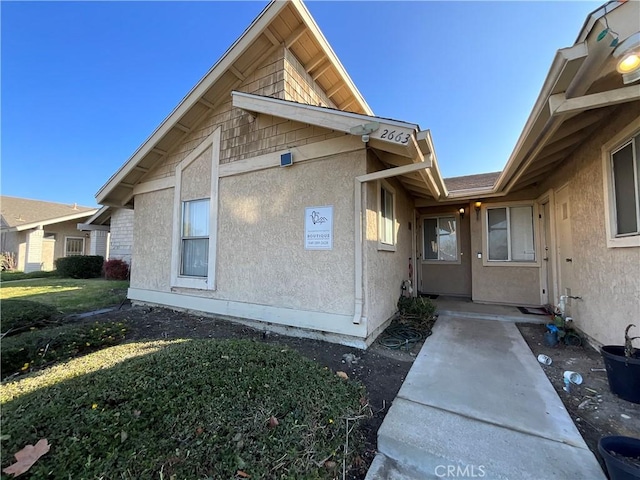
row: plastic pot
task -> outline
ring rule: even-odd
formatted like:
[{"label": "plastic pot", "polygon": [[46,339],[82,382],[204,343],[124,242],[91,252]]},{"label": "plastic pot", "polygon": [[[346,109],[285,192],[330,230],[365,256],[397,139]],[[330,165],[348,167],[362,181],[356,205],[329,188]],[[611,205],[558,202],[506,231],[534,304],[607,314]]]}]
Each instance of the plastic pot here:
[{"label": "plastic pot", "polygon": [[632,358],[626,358],[624,352],[624,347],[616,345],[602,346],[601,352],[604,362],[611,392],[623,399],[635,403],[640,403],[640,359],[637,352]]},{"label": "plastic pot", "polygon": [[[640,459],[640,439],[622,436],[605,436],[600,439],[598,445],[598,450],[604,460],[610,480],[640,480],[640,468],[633,459]],[[630,459],[628,462],[625,457]]]}]

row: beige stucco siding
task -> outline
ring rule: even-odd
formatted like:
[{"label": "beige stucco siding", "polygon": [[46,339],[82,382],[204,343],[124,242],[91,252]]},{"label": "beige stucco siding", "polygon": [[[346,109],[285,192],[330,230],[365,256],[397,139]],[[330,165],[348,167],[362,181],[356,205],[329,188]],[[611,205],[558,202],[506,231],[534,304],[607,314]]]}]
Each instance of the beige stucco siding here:
[{"label": "beige stucco siding", "polygon": [[86,232],[79,231],[77,228],[78,220],[65,222],[47,226],[44,227],[45,234],[50,232],[55,233],[56,237],[54,256],[56,259],[65,256],[65,238],[69,237],[84,238],[84,254],[88,255],[90,251],[90,239],[85,236]]},{"label": "beige stucco siding", "polygon": [[621,107],[592,136],[579,147],[565,164],[542,186],[542,190],[559,187],[568,183],[571,214],[571,228],[573,251],[574,285],[571,293],[583,299],[571,301],[570,312],[578,327],[598,342],[605,344],[621,344],[624,340],[624,329],[628,323],[639,324],[640,308],[640,247],[607,248],[604,211],[604,195],[601,147],[636,118],[640,109],[640,103],[636,102]]},{"label": "beige stucco siding", "polygon": [[132,288],[137,288],[164,291],[170,291],[171,243],[173,224],[173,209],[174,189],[166,189],[135,196],[135,202],[133,256],[136,265],[132,268],[130,284]]},{"label": "beige stucco siding", "polygon": [[[484,259],[488,254],[483,244],[484,217],[487,213],[483,210],[480,221],[475,219],[475,212],[470,220],[471,244],[472,294],[473,301],[478,302],[536,306],[541,304],[540,279],[540,267],[539,262],[525,266],[519,266],[497,263],[485,266],[482,259],[477,258],[477,253],[482,251]],[[529,203],[537,199],[537,191],[530,189],[495,199],[489,199],[483,202],[484,207],[497,203],[507,205],[513,203]],[[534,221],[534,235],[539,235],[537,222]],[[540,253],[536,241],[536,258],[539,259]]]},{"label": "beige stucco siding", "polygon": [[[220,179],[219,241],[218,246],[218,290],[215,297],[244,302],[329,313],[353,314],[354,306],[354,265],[353,178],[364,171],[364,150],[282,168],[274,168]],[[304,250],[305,207],[324,206],[334,206],[333,249],[329,251]]]},{"label": "beige stucco siding", "polygon": [[[379,181],[374,181],[366,183],[366,223],[364,233],[364,287],[365,293],[363,314],[368,320],[368,333],[371,334],[397,311],[397,303],[401,293],[402,282],[409,279],[408,266],[412,250],[412,239],[414,225],[409,231],[409,223],[413,223],[413,201],[396,179],[391,178],[386,180],[389,186],[395,190],[395,213],[396,247],[395,251],[380,250],[378,243],[378,222],[379,216],[378,197]],[[376,159],[370,158],[368,162],[368,174],[382,169],[381,163]]]}]

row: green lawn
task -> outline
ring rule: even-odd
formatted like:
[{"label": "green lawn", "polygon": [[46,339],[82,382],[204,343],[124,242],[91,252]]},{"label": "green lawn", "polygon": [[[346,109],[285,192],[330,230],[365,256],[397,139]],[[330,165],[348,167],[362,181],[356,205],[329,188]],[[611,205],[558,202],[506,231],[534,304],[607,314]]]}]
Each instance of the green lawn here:
[{"label": "green lawn", "polygon": [[53,271],[39,271],[35,272],[25,273],[21,271],[4,271],[0,272],[0,281],[4,282],[7,281],[28,279],[43,278],[54,277],[59,276],[55,270]]},{"label": "green lawn", "polygon": [[118,304],[125,299],[129,281],[118,281],[99,279],[85,279],[41,278],[0,284],[0,300],[13,299],[30,300],[54,306],[60,312],[66,314],[90,311]]},{"label": "green lawn", "polygon": [[[29,478],[154,478],[163,479],[212,478],[327,479],[340,477],[345,439],[345,418],[359,415],[362,409],[364,391],[357,383],[340,379],[332,372],[290,349],[246,340],[178,340],[132,343],[111,347],[5,383],[0,388],[3,469],[12,462],[13,453],[25,446],[46,437],[52,448],[30,469]],[[348,443],[357,448],[357,435],[352,432]]]}]

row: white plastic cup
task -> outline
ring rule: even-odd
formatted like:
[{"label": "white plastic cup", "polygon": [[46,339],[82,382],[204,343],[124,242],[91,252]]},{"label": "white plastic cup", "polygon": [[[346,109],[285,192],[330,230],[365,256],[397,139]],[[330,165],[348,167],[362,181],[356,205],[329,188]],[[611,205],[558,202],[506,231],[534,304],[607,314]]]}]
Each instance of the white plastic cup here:
[{"label": "white plastic cup", "polygon": [[537,358],[540,363],[547,366],[552,364],[552,359],[546,355],[542,354],[539,354]]},{"label": "white plastic cup", "polygon": [[565,371],[563,375],[564,379],[567,380],[572,383],[578,385],[582,384],[583,380],[582,376],[578,373],[573,371]]}]

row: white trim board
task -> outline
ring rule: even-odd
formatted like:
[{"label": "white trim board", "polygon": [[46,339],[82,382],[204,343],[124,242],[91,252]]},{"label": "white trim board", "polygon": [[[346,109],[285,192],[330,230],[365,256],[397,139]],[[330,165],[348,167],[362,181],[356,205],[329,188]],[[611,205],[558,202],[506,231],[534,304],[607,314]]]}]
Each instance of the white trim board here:
[{"label": "white trim board", "polygon": [[[128,288],[128,298],[133,301],[144,302],[190,310],[261,321],[280,325],[330,334],[344,335],[365,342],[367,329],[365,322],[357,325],[352,322],[352,314],[336,314],[313,311],[308,311],[279,307],[188,295],[184,293],[163,292],[134,288]],[[318,330],[321,325],[322,330]]]}]

